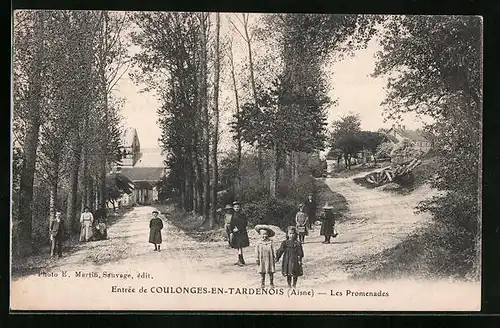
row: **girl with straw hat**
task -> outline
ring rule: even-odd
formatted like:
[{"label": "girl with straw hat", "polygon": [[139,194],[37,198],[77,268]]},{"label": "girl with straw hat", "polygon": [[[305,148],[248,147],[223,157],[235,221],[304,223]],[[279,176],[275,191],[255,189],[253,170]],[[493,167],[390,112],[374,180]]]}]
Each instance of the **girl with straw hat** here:
[{"label": "girl with straw hat", "polygon": [[265,277],[268,273],[270,281],[270,288],[274,288],[274,283],[273,281],[275,269],[275,249],[273,241],[269,238],[274,237],[275,233],[268,225],[256,225],[255,229],[259,234],[261,236],[261,240],[257,244],[255,248],[256,256],[257,271],[261,276],[261,287],[265,289]]},{"label": "girl with straw hat", "polygon": [[327,203],[323,208],[324,209],[324,213],[320,218],[322,222],[321,226],[320,235],[323,235],[325,239],[322,243],[329,244],[330,240],[332,236],[336,238],[337,234],[335,234],[335,216],[333,210],[334,208]]}]

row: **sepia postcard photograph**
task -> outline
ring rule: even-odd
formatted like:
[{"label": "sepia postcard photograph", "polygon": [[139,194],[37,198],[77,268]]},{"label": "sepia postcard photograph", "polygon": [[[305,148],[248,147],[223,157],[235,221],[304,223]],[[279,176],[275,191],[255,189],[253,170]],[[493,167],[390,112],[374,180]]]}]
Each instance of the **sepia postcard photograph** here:
[{"label": "sepia postcard photograph", "polygon": [[386,311],[481,311],[481,216],[483,21],[482,16],[136,11],[68,10],[15,10],[12,19],[11,106],[10,311],[289,311],[293,312]]}]

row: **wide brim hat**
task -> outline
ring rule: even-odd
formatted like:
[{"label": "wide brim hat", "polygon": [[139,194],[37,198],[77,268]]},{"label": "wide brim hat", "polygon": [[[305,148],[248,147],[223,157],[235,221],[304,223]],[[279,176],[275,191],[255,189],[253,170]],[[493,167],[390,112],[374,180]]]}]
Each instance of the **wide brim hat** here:
[{"label": "wide brim hat", "polygon": [[159,214],[160,213],[156,210],[154,210],[153,209],[152,214],[155,213]]},{"label": "wide brim hat", "polygon": [[275,231],[267,225],[259,224],[254,227],[254,228],[260,235],[260,231],[262,230],[266,230],[268,233],[269,237],[273,237],[275,235]]},{"label": "wide brim hat", "polygon": [[323,208],[325,210],[330,210],[334,209],[334,207],[330,205],[328,203],[324,205]]},{"label": "wide brim hat", "polygon": [[224,207],[225,210],[232,209],[233,209],[233,208],[232,204],[226,204],[225,209]]},{"label": "wide brim hat", "polygon": [[237,201],[235,201],[231,204],[234,206],[235,205],[241,205],[241,202]]},{"label": "wide brim hat", "polygon": [[301,202],[298,206],[299,208],[303,208],[305,205],[302,203]]}]

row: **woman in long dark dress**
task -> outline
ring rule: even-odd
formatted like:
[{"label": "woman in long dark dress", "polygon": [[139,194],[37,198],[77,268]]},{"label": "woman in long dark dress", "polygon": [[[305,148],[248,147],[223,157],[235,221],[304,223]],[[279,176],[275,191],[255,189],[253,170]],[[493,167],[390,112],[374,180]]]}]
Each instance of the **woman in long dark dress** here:
[{"label": "woman in long dark dress", "polygon": [[307,214],[308,218],[308,228],[311,229],[312,229],[312,225],[315,221],[316,211],[316,203],[314,200],[312,195],[309,195],[307,200],[305,202],[305,213]]},{"label": "woman in long dark dress", "polygon": [[324,211],[324,214],[320,216],[320,220],[322,221],[320,233],[320,235],[324,235],[325,240],[322,242],[326,244],[330,243],[330,240],[333,235],[334,239],[337,235],[335,232],[335,215],[333,212],[333,207],[327,204],[323,207]]},{"label": "woman in long dark dress", "polygon": [[229,227],[232,234],[231,242],[231,247],[238,250],[238,260],[235,265],[241,266],[245,265],[243,254],[243,248],[249,246],[249,240],[247,230],[248,221],[246,215],[241,212],[240,203],[235,201],[233,204],[233,208],[234,212],[231,218],[230,227]]},{"label": "woman in long dark dress", "polygon": [[154,251],[161,251],[160,246],[162,242],[162,238],[161,231],[164,227],[163,222],[158,216],[158,212],[156,210],[152,212],[154,218],[150,220],[149,229],[150,227],[149,242],[149,243],[153,243],[155,247]]},{"label": "woman in long dark dress", "polygon": [[278,262],[283,255],[282,266],[282,273],[287,279],[288,288],[292,287],[292,279],[293,281],[293,287],[295,288],[297,283],[298,277],[303,275],[302,260],[304,254],[302,244],[298,239],[298,235],[296,227],[292,226],[287,228],[286,240],[282,242],[279,248],[276,253],[276,262]]}]

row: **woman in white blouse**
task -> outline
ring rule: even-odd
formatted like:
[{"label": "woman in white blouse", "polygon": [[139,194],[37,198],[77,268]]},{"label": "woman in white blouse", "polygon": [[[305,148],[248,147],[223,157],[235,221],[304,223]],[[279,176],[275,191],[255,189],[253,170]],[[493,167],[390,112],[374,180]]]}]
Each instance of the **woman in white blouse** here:
[{"label": "woman in white blouse", "polygon": [[81,227],[80,241],[89,241],[92,236],[92,227],[94,219],[93,216],[88,207],[84,207],[84,211],[81,215],[80,219]]}]

